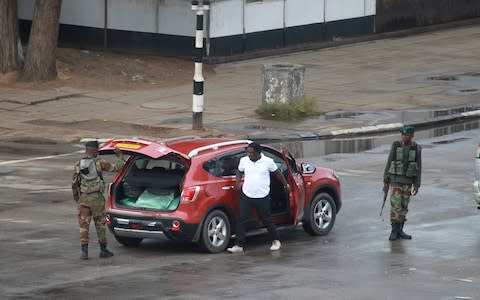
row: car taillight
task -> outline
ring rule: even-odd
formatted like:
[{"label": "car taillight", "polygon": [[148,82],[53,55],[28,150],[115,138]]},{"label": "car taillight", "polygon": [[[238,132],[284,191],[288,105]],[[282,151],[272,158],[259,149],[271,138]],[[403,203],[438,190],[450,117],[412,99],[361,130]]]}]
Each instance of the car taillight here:
[{"label": "car taillight", "polygon": [[184,188],[181,194],[181,200],[183,201],[192,202],[196,200],[200,191],[200,186],[194,186],[192,187]]}]

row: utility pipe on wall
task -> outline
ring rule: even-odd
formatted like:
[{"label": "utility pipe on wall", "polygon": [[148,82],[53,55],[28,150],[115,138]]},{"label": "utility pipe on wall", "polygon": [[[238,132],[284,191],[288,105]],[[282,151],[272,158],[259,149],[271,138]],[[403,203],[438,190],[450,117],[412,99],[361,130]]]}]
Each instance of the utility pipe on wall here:
[{"label": "utility pipe on wall", "polygon": [[108,0],[104,0],[104,39],[103,43],[104,49],[107,49],[108,45]]}]

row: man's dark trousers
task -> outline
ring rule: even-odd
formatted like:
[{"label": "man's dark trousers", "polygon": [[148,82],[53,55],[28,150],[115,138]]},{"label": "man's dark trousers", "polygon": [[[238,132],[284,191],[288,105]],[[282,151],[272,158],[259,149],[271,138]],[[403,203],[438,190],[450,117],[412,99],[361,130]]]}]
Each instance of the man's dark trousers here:
[{"label": "man's dark trousers", "polygon": [[236,244],[242,248],[245,242],[245,237],[246,223],[251,215],[252,208],[255,208],[259,217],[264,223],[267,228],[271,241],[279,240],[279,236],[275,226],[272,221],[270,210],[270,196],[268,195],[263,198],[251,198],[247,196],[242,192],[240,194],[239,213],[239,217],[236,228]]}]

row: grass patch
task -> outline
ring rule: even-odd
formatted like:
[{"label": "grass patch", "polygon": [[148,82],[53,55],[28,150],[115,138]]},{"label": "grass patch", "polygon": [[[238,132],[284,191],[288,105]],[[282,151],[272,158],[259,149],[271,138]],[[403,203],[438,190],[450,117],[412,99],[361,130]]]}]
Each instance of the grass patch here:
[{"label": "grass patch", "polygon": [[304,97],[291,104],[279,103],[263,104],[258,107],[255,112],[263,118],[266,119],[284,121],[292,121],[299,120],[314,116],[317,116],[322,114],[318,107],[318,102],[316,99],[309,97]]}]

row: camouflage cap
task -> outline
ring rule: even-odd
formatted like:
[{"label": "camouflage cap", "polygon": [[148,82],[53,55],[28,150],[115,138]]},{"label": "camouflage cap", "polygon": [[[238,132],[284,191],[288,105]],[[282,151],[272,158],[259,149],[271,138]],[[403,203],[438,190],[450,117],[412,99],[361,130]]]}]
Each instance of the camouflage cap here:
[{"label": "camouflage cap", "polygon": [[97,140],[93,140],[86,142],[85,147],[90,148],[98,148],[99,146],[99,144]]},{"label": "camouflage cap", "polygon": [[404,135],[409,134],[413,134],[415,132],[415,128],[412,126],[407,125],[403,126],[400,130],[400,132]]}]

